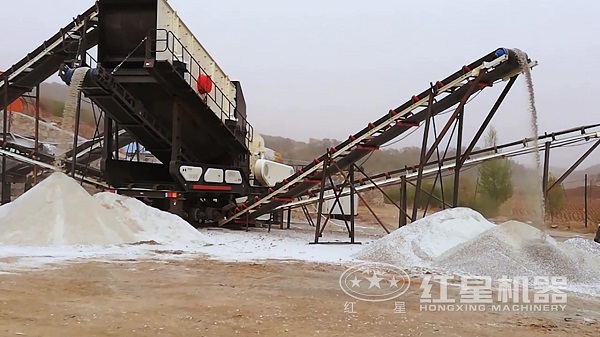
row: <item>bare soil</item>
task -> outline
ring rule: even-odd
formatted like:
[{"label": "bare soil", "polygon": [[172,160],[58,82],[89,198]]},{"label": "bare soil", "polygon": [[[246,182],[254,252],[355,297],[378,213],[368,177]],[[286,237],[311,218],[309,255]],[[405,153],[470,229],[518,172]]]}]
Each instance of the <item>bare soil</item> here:
[{"label": "bare soil", "polygon": [[592,320],[599,318],[584,310],[598,310],[598,302],[570,297],[566,312],[531,313],[519,312],[429,312],[419,310],[419,282],[413,282],[408,292],[402,296],[406,313],[394,313],[394,302],[373,303],[356,302],[353,313],[344,313],[344,305],[352,299],[339,290],[338,281],[342,266],[293,262],[239,263],[225,263],[200,259],[195,261],[102,263],[90,262],[67,265],[55,269],[15,274],[0,275],[0,336],[51,336],[255,336],[494,336],[501,335],[524,336],[597,336],[600,325]]}]

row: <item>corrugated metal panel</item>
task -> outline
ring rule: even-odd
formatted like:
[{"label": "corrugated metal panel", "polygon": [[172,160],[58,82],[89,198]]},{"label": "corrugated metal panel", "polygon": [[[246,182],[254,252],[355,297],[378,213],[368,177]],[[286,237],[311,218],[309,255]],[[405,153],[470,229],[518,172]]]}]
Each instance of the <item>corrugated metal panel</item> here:
[{"label": "corrugated metal panel", "polygon": [[[158,6],[157,29],[162,29],[173,32],[179,39],[191,55],[200,65],[205,73],[210,76],[216,85],[223,92],[226,99],[223,100],[218,90],[213,89],[210,94],[212,98],[207,101],[215,113],[222,109],[226,115],[233,119],[235,104],[235,87],[231,82],[229,78],[185,24],[166,0],[158,0]],[[189,70],[193,77],[197,79],[201,71],[198,66],[184,59],[190,69]],[[156,53],[157,60],[171,60],[171,56],[170,52]],[[176,54],[185,56],[181,47],[176,44],[173,46]],[[165,38],[161,36],[158,38]]]}]

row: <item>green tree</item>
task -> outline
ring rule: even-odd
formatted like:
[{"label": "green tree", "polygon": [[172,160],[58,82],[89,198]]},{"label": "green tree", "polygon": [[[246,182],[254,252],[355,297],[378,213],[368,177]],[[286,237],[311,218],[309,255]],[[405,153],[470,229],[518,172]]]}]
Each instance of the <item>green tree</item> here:
[{"label": "green tree", "polygon": [[[553,221],[555,216],[559,214],[564,208],[566,203],[566,194],[562,183],[548,192],[545,207],[546,212],[551,215],[551,220]],[[548,182],[548,186],[552,186],[557,180],[554,176],[550,175]]]},{"label": "green tree", "polygon": [[[496,213],[501,204],[512,197],[514,191],[511,176],[511,171],[510,164],[506,158],[497,158],[482,163],[479,167],[479,174],[478,189],[481,195],[482,202],[485,201],[487,213],[491,212]],[[494,128],[491,126],[485,138],[486,147],[492,147],[497,145],[497,134]]]}]

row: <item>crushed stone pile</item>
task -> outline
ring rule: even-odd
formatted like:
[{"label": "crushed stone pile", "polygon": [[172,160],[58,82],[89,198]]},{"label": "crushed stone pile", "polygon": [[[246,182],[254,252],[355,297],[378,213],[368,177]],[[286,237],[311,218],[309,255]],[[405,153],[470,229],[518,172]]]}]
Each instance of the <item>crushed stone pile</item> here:
[{"label": "crushed stone pile", "polygon": [[571,246],[597,255],[600,256],[600,244],[597,243],[592,240],[587,239],[582,237],[574,237],[576,238],[571,238],[564,241],[564,243]]},{"label": "crushed stone pile", "polygon": [[466,242],[460,244],[436,258],[433,262],[433,266],[454,274],[481,276],[490,276],[496,280],[506,277],[529,277],[542,276],[546,277],[565,276],[570,286],[580,285],[584,286],[597,284],[600,277],[600,255],[596,255],[567,243],[558,242],[549,235],[530,225],[516,221],[508,221],[486,231]]},{"label": "crushed stone pile", "polygon": [[7,245],[45,246],[54,245],[111,245],[137,241],[136,236],[127,226],[123,226],[115,216],[103,207],[84,189],[74,180],[63,173],[58,172],[53,174],[12,202],[0,207],[0,243]]},{"label": "crushed stone pile", "polygon": [[396,230],[388,235],[374,242],[369,246],[358,252],[354,257],[360,260],[386,263],[406,267],[428,267],[435,258],[459,244],[467,241],[495,226],[495,225],[487,220],[479,213],[471,209],[459,207],[440,211]]},{"label": "crushed stone pile", "polygon": [[102,192],[94,195],[95,200],[111,212],[136,235],[138,241],[155,241],[160,244],[183,243],[191,243],[203,244],[207,243],[211,240],[208,236],[201,233],[180,217],[174,214],[157,209],[147,205],[137,199],[112,193]]}]

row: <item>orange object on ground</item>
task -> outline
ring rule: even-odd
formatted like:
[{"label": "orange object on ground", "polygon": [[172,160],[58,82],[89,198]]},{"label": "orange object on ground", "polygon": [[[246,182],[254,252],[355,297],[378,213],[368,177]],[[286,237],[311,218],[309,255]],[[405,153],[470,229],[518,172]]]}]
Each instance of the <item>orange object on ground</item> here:
[{"label": "orange object on ground", "polygon": [[23,107],[22,98],[18,98],[12,103],[8,106],[8,111],[15,112],[23,112]]}]

